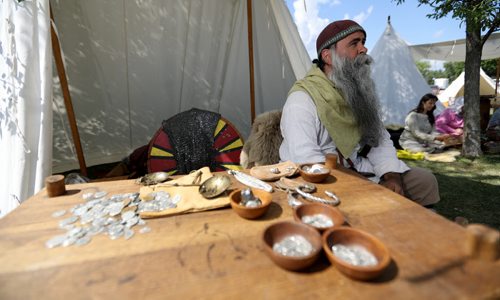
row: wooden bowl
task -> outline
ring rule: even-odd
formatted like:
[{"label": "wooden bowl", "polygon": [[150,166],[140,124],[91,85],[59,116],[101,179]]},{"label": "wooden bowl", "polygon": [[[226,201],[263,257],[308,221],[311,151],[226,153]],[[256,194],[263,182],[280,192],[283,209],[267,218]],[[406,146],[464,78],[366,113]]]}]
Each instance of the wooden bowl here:
[{"label": "wooden bowl", "polygon": [[[381,275],[383,271],[387,268],[390,262],[390,257],[389,252],[385,245],[378,239],[372,235],[361,230],[342,226],[343,227],[333,228],[326,231],[322,234],[323,248],[330,262],[340,271],[351,278],[361,280],[371,280]],[[370,266],[356,266],[345,261],[333,254],[332,247],[334,244],[353,245],[361,246],[373,254],[378,261],[376,265]]]},{"label": "wooden bowl", "polygon": [[[284,221],[270,225],[265,230],[263,235],[264,247],[266,253],[271,259],[275,263],[279,266],[285,269],[295,271],[305,268],[313,264],[319,256],[322,245],[321,236],[318,231],[311,227],[300,223],[288,221]],[[279,253],[273,250],[274,244],[279,242],[291,235],[300,235],[307,239],[311,244],[314,250],[309,255],[300,257],[286,256]]]},{"label": "wooden bowl", "polygon": [[262,205],[258,207],[247,207],[240,205],[241,197],[241,189],[237,189],[230,193],[229,197],[231,206],[234,211],[240,216],[246,219],[255,219],[261,216],[267,212],[272,201],[272,194],[268,192],[258,189],[251,189],[254,195],[262,201]]},{"label": "wooden bowl", "polygon": [[[301,164],[299,168],[299,172],[302,178],[308,182],[317,183],[324,181],[330,174],[330,169],[326,167],[326,166],[322,164],[312,163],[304,163],[306,164]],[[318,165],[322,166],[323,171],[321,172],[315,173],[307,172],[305,169],[309,168],[314,165]]]},{"label": "wooden bowl", "polygon": [[[323,232],[331,228],[338,227],[342,226],[346,220],[340,210],[332,206],[319,203],[309,203],[298,206],[294,210],[294,219],[299,222],[303,223],[316,229],[320,232]],[[328,227],[317,227],[306,223],[302,220],[304,216],[316,215],[314,214],[321,214],[326,216],[333,221],[333,225]]]}]

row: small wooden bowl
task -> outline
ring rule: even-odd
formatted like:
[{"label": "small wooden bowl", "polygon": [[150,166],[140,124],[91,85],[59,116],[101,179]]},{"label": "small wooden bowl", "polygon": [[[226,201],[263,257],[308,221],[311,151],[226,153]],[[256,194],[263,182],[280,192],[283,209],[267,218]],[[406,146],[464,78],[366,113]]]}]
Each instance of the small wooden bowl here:
[{"label": "small wooden bowl", "polygon": [[252,189],[252,193],[262,201],[262,205],[258,207],[247,207],[240,205],[241,197],[241,189],[237,189],[230,193],[229,197],[231,206],[234,211],[240,216],[246,219],[255,219],[261,216],[266,213],[269,207],[272,202],[272,194],[268,192],[258,189]]},{"label": "small wooden bowl", "polygon": [[[389,252],[385,245],[378,239],[372,235],[361,230],[343,226],[343,227],[329,229],[323,233],[322,237],[323,243],[323,248],[330,262],[340,271],[351,278],[361,280],[371,280],[381,275],[383,271],[387,268],[390,262],[390,257]],[[334,255],[332,251],[332,246],[335,244],[354,245],[358,245],[363,247],[374,255],[379,263],[373,266],[356,266],[348,263]]]},{"label": "small wooden bowl", "polygon": [[[321,233],[331,228],[338,227],[342,226],[346,220],[340,210],[332,206],[319,203],[307,203],[309,204],[304,204],[297,207],[294,211],[294,219],[299,222],[303,223],[316,229]],[[333,222],[333,226],[325,227],[316,227],[310,224],[303,222],[302,217],[310,215],[314,215],[316,214],[322,214],[330,218]]]},{"label": "small wooden bowl", "polygon": [[[265,230],[263,235],[264,247],[266,253],[271,259],[275,263],[279,266],[285,269],[295,271],[305,268],[313,264],[319,256],[322,244],[321,237],[318,231],[311,227],[300,223],[288,221],[284,221],[270,225]],[[276,252],[273,249],[273,245],[290,235],[301,235],[310,242],[314,250],[309,255],[301,257],[296,257],[286,256]]]},{"label": "small wooden bowl", "polygon": [[[311,163],[300,164],[299,172],[302,178],[308,182],[317,183],[324,181],[330,174],[330,169],[323,165],[324,164]],[[305,168],[311,167],[313,165],[320,165],[323,167],[324,171],[325,172],[315,173],[306,172],[304,169]]]}]

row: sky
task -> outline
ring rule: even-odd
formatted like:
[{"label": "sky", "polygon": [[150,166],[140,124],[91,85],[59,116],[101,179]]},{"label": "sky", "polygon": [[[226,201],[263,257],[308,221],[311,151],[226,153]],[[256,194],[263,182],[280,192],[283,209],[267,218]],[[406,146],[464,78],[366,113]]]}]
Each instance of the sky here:
[{"label": "sky", "polygon": [[[391,24],[398,35],[410,45],[439,42],[465,38],[465,24],[461,24],[460,20],[452,19],[451,15],[437,20],[425,16],[434,11],[427,5],[418,6],[418,0],[406,0],[403,4],[397,5],[393,0],[285,0],[287,5],[297,26],[298,30],[311,58],[316,58],[316,48],[315,44],[317,36],[326,25],[333,21],[343,19],[352,19],[359,23],[367,33],[366,45],[369,53],[386,28],[388,15],[390,16]],[[431,61],[431,69],[442,69],[442,62]]]}]

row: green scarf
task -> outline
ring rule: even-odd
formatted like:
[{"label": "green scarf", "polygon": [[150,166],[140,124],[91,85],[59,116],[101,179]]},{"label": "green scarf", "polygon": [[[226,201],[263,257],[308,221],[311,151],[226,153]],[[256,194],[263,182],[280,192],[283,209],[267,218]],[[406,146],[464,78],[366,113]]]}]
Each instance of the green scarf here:
[{"label": "green scarf", "polygon": [[357,123],[349,106],[342,96],[340,92],[326,76],[322,70],[315,65],[311,69],[304,78],[296,82],[292,87],[289,94],[296,91],[303,91],[309,94],[315,103],[320,121],[324,125],[339,151],[346,157],[350,156],[359,142],[361,137]]}]

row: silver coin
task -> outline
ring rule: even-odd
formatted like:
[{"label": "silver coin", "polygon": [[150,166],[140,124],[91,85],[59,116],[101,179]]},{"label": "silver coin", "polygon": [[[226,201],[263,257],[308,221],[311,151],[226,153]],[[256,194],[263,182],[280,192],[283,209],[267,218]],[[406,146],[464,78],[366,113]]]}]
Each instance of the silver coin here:
[{"label": "silver coin", "polygon": [[269,171],[274,174],[280,174],[280,172],[279,168],[275,167],[276,168],[271,168]]},{"label": "silver coin", "polygon": [[45,243],[45,246],[48,248],[54,248],[62,245],[62,244],[65,240],[66,239],[66,235],[59,235],[52,238]]},{"label": "silver coin", "polygon": [[122,221],[126,222],[131,219],[136,215],[136,213],[132,211],[124,211],[126,212],[122,212],[121,217]]},{"label": "silver coin", "polygon": [[85,234],[85,230],[81,227],[75,227],[67,232],[67,235],[76,237],[78,238]]},{"label": "silver coin", "polygon": [[140,219],[141,221],[140,217],[136,216],[135,216],[130,219],[126,221],[125,226],[129,228],[130,228],[134,226],[139,223]]},{"label": "silver coin", "polygon": [[59,227],[63,227],[67,225],[73,224],[74,223],[78,220],[78,216],[77,216],[74,215],[70,217],[66,219],[61,220],[59,223]]},{"label": "silver coin", "polygon": [[75,245],[80,246],[86,245],[87,244],[91,241],[91,237],[88,235],[86,235],[82,237],[75,241]]},{"label": "silver coin", "polygon": [[332,250],[333,254],[342,260],[352,265],[359,266],[372,266],[377,265],[378,261],[376,257],[369,251],[365,248],[359,245],[352,245],[336,244],[332,246]]},{"label": "silver coin", "polygon": [[69,246],[75,243],[78,238],[77,238],[73,236],[67,236],[65,240],[62,242],[62,246],[65,247]]},{"label": "silver coin", "polygon": [[97,192],[94,194],[94,198],[101,198],[107,195],[107,192],[105,191],[100,191],[98,192]]},{"label": "silver coin", "polygon": [[82,216],[84,214],[88,211],[89,207],[85,206],[82,206],[74,210],[73,214],[78,216]]},{"label": "silver coin", "polygon": [[90,212],[88,212],[81,216],[80,223],[82,224],[86,224],[91,223],[94,219],[94,215]]},{"label": "silver coin", "polygon": [[147,226],[142,227],[139,231],[139,233],[143,234],[146,233],[150,232],[151,230],[151,228]]},{"label": "silver coin", "polygon": [[104,231],[104,227],[102,226],[97,226],[91,225],[87,230],[87,235],[93,236],[98,234]]},{"label": "silver coin", "polygon": [[116,202],[111,204],[110,203],[109,211],[109,215],[111,216],[115,216],[121,213],[121,211],[123,208],[123,203],[121,202]]},{"label": "silver coin", "polygon": [[86,200],[90,200],[94,199],[94,193],[84,193],[82,196],[83,199]]},{"label": "silver coin", "polygon": [[323,214],[314,214],[312,215],[306,215],[301,218],[302,222],[317,228],[326,228],[330,227],[334,225],[334,223],[331,218]]},{"label": "silver coin", "polygon": [[52,215],[53,218],[58,218],[62,216],[66,213],[66,210],[57,210],[59,211],[55,211]]},{"label": "silver coin", "polygon": [[241,205],[250,208],[254,208],[259,207],[263,204],[262,203],[260,199],[256,199],[254,200],[248,200],[244,202],[240,202]]},{"label": "silver coin", "polygon": [[296,257],[301,257],[309,255],[313,252],[313,247],[311,243],[304,237],[300,235],[291,235],[284,238],[279,242],[273,245],[273,251],[285,256]]},{"label": "silver coin", "polygon": [[178,194],[176,194],[173,198],[171,202],[174,204],[175,204],[179,203],[182,199],[182,197]]},{"label": "silver coin", "polygon": [[133,237],[134,233],[134,231],[133,230],[129,228],[125,228],[123,234],[124,238],[127,240]]}]

